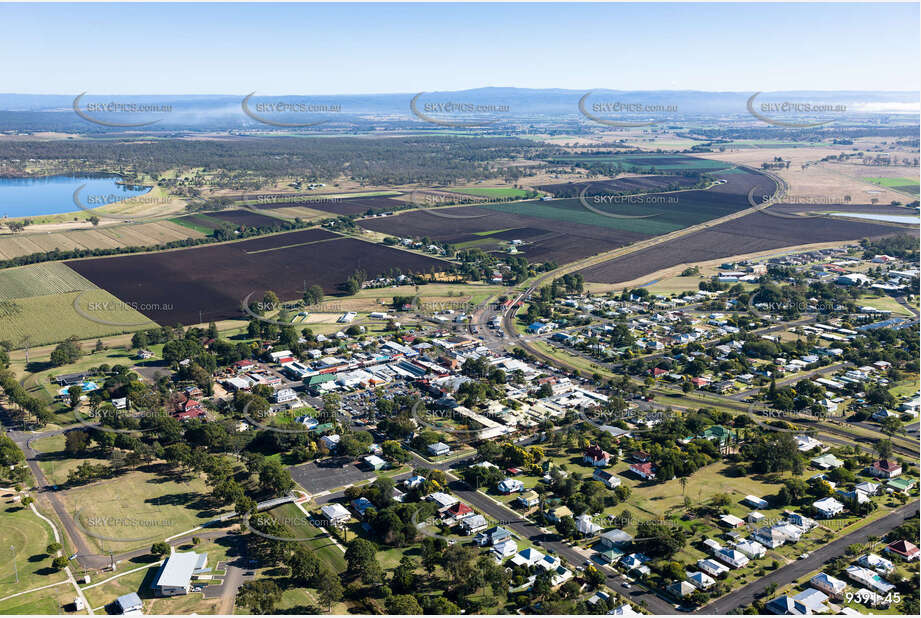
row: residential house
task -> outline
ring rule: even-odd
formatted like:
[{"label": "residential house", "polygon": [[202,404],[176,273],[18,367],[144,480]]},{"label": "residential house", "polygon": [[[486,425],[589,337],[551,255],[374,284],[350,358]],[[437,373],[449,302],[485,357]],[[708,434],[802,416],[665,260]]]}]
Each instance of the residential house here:
[{"label": "residential house", "polygon": [[745,525],[745,521],[739,517],[729,514],[727,514],[720,517],[720,523],[725,526],[731,528],[737,528],[741,527]]},{"label": "residential house", "polygon": [[418,475],[414,475],[404,481],[404,486],[410,489],[414,489],[422,485],[426,482],[426,478]]},{"label": "residential house", "polygon": [[517,498],[517,502],[525,508],[531,508],[539,505],[540,497],[538,493],[534,490],[530,490],[522,494]]},{"label": "residential house", "polygon": [[724,565],[719,563],[714,560],[708,558],[697,561],[697,566],[704,572],[713,577],[718,578],[722,575],[728,573],[729,569]]},{"label": "residential house", "polygon": [[341,438],[340,434],[330,434],[321,437],[321,443],[330,451],[337,451]]},{"label": "residential house", "polygon": [[853,565],[846,568],[847,576],[854,581],[875,591],[884,595],[894,589],[894,586],[888,582],[878,574],[861,566]]},{"label": "residential house", "polygon": [[908,561],[918,559],[921,552],[917,546],[906,540],[898,540],[889,544],[885,549],[885,551],[899,556]]},{"label": "residential house", "polygon": [[723,548],[714,553],[714,556],[721,561],[735,568],[742,568],[748,564],[749,558],[740,552],[733,549]]},{"label": "residential house", "polygon": [[757,559],[763,557],[766,553],[766,549],[764,545],[756,541],[748,539],[744,539],[736,543],[736,549],[750,559]]},{"label": "residential house", "polygon": [[618,529],[612,529],[602,534],[600,538],[602,546],[606,548],[613,548],[628,544],[632,542],[633,538],[630,534]]},{"label": "residential house", "polygon": [[879,478],[891,479],[900,476],[902,473],[902,468],[898,461],[889,459],[882,459],[873,462],[867,471],[872,475]]},{"label": "residential house", "polygon": [[602,530],[601,526],[592,521],[591,517],[586,513],[575,518],[576,529],[584,536],[589,537],[594,536]]},{"label": "residential house", "polygon": [[679,581],[681,582],[676,582],[670,585],[666,588],[667,592],[677,598],[683,598],[695,592],[697,588],[687,581]]},{"label": "residential house", "polygon": [[915,482],[906,478],[896,478],[888,481],[886,484],[887,489],[897,493],[908,493],[914,485]]},{"label": "residential house", "polygon": [[699,571],[697,572],[686,572],[687,581],[693,585],[696,588],[700,590],[706,590],[713,586],[716,583],[714,579],[705,573]]},{"label": "residential house", "polygon": [[343,505],[336,503],[329,503],[322,506],[321,509],[322,514],[331,526],[337,526],[346,522],[351,517],[349,512]]},{"label": "residential house", "polygon": [[460,524],[467,535],[470,535],[487,529],[488,524],[485,518],[479,514],[471,514],[461,519]]},{"label": "residential house", "polygon": [[[785,514],[787,521],[794,526],[801,529],[801,533],[810,531],[817,526],[817,523],[812,519],[801,514],[787,511]],[[799,538],[798,535],[796,541]]]},{"label": "residential house", "polygon": [[572,517],[573,515],[572,511],[567,506],[563,505],[564,506],[557,506],[547,510],[545,514],[547,519],[553,523],[557,523],[565,517]]},{"label": "residential house", "polygon": [[865,481],[855,484],[855,491],[860,491],[864,493],[869,496],[872,496],[877,494],[880,488],[880,485],[872,482]]},{"label": "residential house", "polygon": [[824,518],[833,518],[844,510],[844,505],[833,497],[827,497],[813,502],[813,506],[820,515]]},{"label": "residential house", "polygon": [[654,465],[650,462],[646,462],[642,463],[635,463],[630,465],[630,471],[645,480],[650,480],[655,479],[655,470]]},{"label": "residential house", "polygon": [[143,603],[139,596],[136,592],[131,592],[117,598],[115,602],[116,608],[121,615],[142,615]]},{"label": "residential house", "polygon": [[810,584],[830,597],[837,598],[841,598],[847,586],[845,582],[841,580],[822,572],[813,577],[810,581]]},{"label": "residential house", "polygon": [[602,482],[607,488],[612,490],[621,485],[622,481],[620,478],[609,472],[599,468],[595,468],[592,479],[594,480]]},{"label": "residential house", "polygon": [[474,512],[472,508],[462,502],[458,501],[443,512],[442,517],[449,521],[459,521],[468,515],[472,514]]},{"label": "residential house", "polygon": [[890,561],[874,553],[869,553],[861,556],[857,561],[859,565],[873,570],[883,575],[890,573],[894,568],[894,564]]},{"label": "residential house", "polygon": [[827,453],[810,460],[810,463],[815,467],[819,469],[825,470],[842,467],[845,463],[830,453]]},{"label": "residential house", "polygon": [[494,545],[491,551],[494,557],[497,561],[502,562],[502,561],[518,552],[518,547],[516,542],[509,538]]},{"label": "residential house", "polygon": [[604,467],[609,465],[611,457],[612,456],[597,445],[592,445],[586,449],[583,456],[583,460],[585,463],[594,467]]},{"label": "residential house", "polygon": [[441,442],[436,442],[427,446],[427,450],[430,455],[437,456],[443,456],[449,454],[451,449],[448,445]]},{"label": "residential house", "polygon": [[794,596],[793,599],[796,603],[801,605],[808,609],[810,614],[819,614],[826,613],[830,610],[825,604],[829,597],[822,591],[812,588],[808,589]]},{"label": "residential house", "polygon": [[801,434],[794,436],[794,440],[796,441],[798,450],[801,452],[808,452],[815,448],[822,448],[823,443],[811,436]]},{"label": "residential house", "polygon": [[369,509],[375,509],[374,504],[365,497],[360,497],[351,501],[351,506],[356,512],[359,518],[364,518],[365,512]]},{"label": "residential house", "polygon": [[425,499],[430,502],[434,502],[437,506],[439,510],[446,509],[459,503],[459,499],[443,492],[434,492],[425,497]]},{"label": "residential house", "polygon": [[507,540],[511,539],[512,536],[510,531],[500,526],[496,526],[480,533],[475,536],[474,541],[478,546],[494,546]]},{"label": "residential house", "polygon": [[811,615],[812,612],[804,605],[794,600],[795,598],[783,595],[771,600],[765,604],[766,611],[772,614],[779,615]]},{"label": "residential house", "polygon": [[543,554],[535,549],[531,548],[527,548],[520,551],[512,557],[512,563],[518,566],[531,566],[536,564],[544,558]]},{"label": "residential house", "polygon": [[771,549],[775,549],[781,546],[790,539],[782,533],[782,532],[774,527],[766,526],[755,531],[752,535],[752,539],[762,544],[767,548]]},{"label": "residential house", "polygon": [[509,494],[523,491],[524,487],[523,482],[517,479],[507,478],[500,482],[499,481],[497,488],[500,493],[505,494]]}]

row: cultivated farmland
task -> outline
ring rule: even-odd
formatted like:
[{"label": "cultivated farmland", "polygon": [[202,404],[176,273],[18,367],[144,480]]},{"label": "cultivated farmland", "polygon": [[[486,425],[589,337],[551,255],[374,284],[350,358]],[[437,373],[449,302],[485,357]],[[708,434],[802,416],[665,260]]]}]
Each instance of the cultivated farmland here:
[{"label": "cultivated farmland", "polygon": [[70,261],[68,265],[96,284],[110,291],[126,302],[135,303],[145,315],[161,324],[190,324],[205,320],[216,320],[241,317],[241,300],[252,292],[260,298],[265,290],[274,290],[282,300],[300,298],[305,285],[319,284],[328,295],[338,293],[338,287],[357,269],[364,270],[370,278],[391,272],[410,273],[425,273],[444,270],[444,261],[315,229],[310,229],[217,245],[148,254]]},{"label": "cultivated farmland", "polygon": [[[757,212],[734,220],[589,267],[580,271],[588,282],[613,284],[631,281],[670,267],[805,244],[847,241],[904,233],[905,229],[871,223],[819,218],[786,219]],[[802,209],[801,205],[786,210]]]},{"label": "cultivated farmland", "polygon": [[319,196],[315,198],[254,204],[254,208],[271,210],[283,208],[303,208],[328,213],[332,215],[341,215],[346,216],[364,214],[370,210],[376,212],[388,211],[407,206],[406,202],[401,200],[378,196],[349,198],[331,197],[324,198]]},{"label": "cultivated farmland", "polygon": [[153,326],[151,322],[132,308],[61,263],[48,262],[0,271],[0,340],[7,340],[17,346],[25,344],[36,345],[59,342],[71,336],[87,338],[123,333]]},{"label": "cultivated farmland", "polygon": [[577,197],[582,190],[588,187],[587,195],[594,195],[602,193],[637,192],[650,192],[683,188],[694,186],[698,179],[693,176],[673,175],[655,175],[651,176],[631,176],[619,178],[612,180],[602,180],[587,182],[574,182],[540,185],[536,188],[558,197]]}]

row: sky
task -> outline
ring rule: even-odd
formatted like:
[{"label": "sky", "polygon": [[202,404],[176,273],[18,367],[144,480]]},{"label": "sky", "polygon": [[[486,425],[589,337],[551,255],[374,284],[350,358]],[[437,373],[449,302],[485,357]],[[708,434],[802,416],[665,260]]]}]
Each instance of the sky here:
[{"label": "sky", "polygon": [[0,4],[0,92],[42,94],[100,93],[105,94],[328,94],[398,93],[500,86],[531,88],[736,91],[814,90],[914,91],[919,88],[919,4],[509,4]]}]

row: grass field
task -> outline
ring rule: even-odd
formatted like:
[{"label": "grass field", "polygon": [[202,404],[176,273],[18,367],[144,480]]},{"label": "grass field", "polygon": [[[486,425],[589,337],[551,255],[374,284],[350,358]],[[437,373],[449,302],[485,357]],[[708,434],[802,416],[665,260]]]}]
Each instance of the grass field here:
[{"label": "grass field", "polygon": [[76,596],[76,592],[71,584],[67,583],[9,599],[0,603],[0,614],[19,615],[87,615],[87,610],[74,613],[72,604]]},{"label": "grass field", "polygon": [[60,492],[58,496],[83,529],[84,537],[102,553],[126,551],[147,546],[154,542],[206,523],[224,512],[213,508],[205,498],[210,493],[204,481],[196,477],[161,476],[146,468],[142,468],[117,477]]},{"label": "grass field", "polygon": [[453,192],[482,197],[490,198],[509,199],[524,198],[528,197],[529,192],[521,189],[495,187],[497,188],[483,187],[481,188],[470,188],[452,189]]},{"label": "grass field", "polygon": [[[158,562],[151,562],[139,571],[127,572],[146,565],[129,561],[124,569],[127,574],[121,575],[111,581],[94,586],[84,589],[84,594],[93,608],[101,607],[110,603],[120,596],[133,592],[139,593],[140,596],[153,596],[149,594],[145,595],[144,591],[149,590],[149,586],[159,569]],[[112,574],[105,572],[97,575],[98,583],[107,580]]]},{"label": "grass field", "polygon": [[859,299],[858,303],[862,306],[869,306],[879,310],[886,310],[891,311],[894,316],[912,316],[911,312],[904,306],[899,303],[893,298],[889,296],[864,296]]},{"label": "grass field", "polygon": [[62,485],[66,483],[69,472],[85,461],[95,464],[105,464],[106,460],[89,457],[68,458],[64,451],[65,439],[64,434],[60,434],[33,441],[31,446],[42,455],[39,465],[45,475],[52,484]]},{"label": "grass field", "polygon": [[[0,506],[0,557],[0,598],[19,592],[65,579],[65,574],[51,568],[52,557],[45,552],[46,546],[54,540],[50,527],[33,513],[31,509],[23,507],[4,495],[3,502]],[[24,596],[8,602],[17,603],[26,598]],[[20,583],[16,583],[16,569]],[[6,604],[0,604],[1,609]]]}]

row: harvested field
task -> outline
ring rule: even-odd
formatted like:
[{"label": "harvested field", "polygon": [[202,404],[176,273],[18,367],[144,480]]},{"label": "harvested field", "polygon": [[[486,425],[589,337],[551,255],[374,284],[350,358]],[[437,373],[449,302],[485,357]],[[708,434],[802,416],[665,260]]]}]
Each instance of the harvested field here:
[{"label": "harvested field", "polygon": [[61,232],[29,233],[0,236],[0,259],[10,259],[35,253],[42,253],[56,249],[65,250],[106,248],[132,246],[150,246],[182,239],[201,236],[201,232],[166,221],[134,224],[103,226],[97,228]]},{"label": "harvested field", "polygon": [[166,252],[70,261],[68,265],[94,283],[114,294],[160,324],[192,324],[204,320],[239,318],[241,301],[253,291],[260,298],[265,290],[274,290],[282,300],[300,298],[305,285],[319,284],[328,295],[338,293],[338,287],[357,269],[363,269],[371,278],[394,271],[419,273],[444,270],[444,261],[315,229],[310,229],[235,242]]},{"label": "harvested field", "polygon": [[[906,229],[870,223],[821,218],[785,219],[758,212],[710,228],[589,267],[580,271],[588,282],[613,284],[631,281],[660,270],[683,264],[690,264],[744,254],[805,244],[858,240],[863,238],[885,236],[907,232],[917,234]],[[804,209],[801,204],[784,210]]]},{"label": "harvested field", "polygon": [[585,166],[601,165],[608,166],[617,166],[629,172],[645,172],[651,170],[664,171],[713,171],[728,167],[732,164],[680,154],[637,153],[631,154],[590,154],[566,155],[552,158],[551,162]]},{"label": "harvested field", "polygon": [[254,205],[253,207],[259,209],[268,209],[301,207],[336,215],[348,216],[365,214],[370,210],[376,212],[390,211],[395,208],[406,206],[407,202],[389,197],[326,198],[318,197],[313,199],[305,199]]}]

